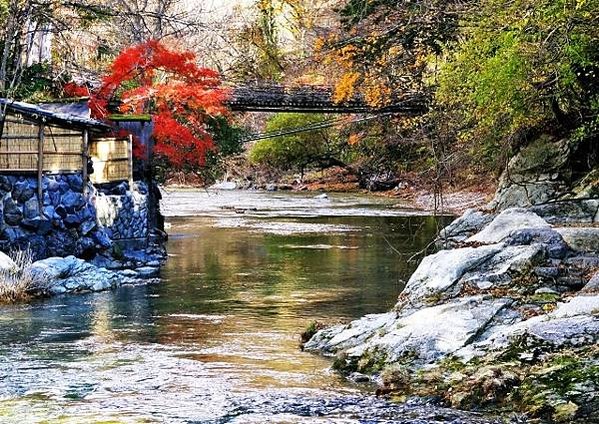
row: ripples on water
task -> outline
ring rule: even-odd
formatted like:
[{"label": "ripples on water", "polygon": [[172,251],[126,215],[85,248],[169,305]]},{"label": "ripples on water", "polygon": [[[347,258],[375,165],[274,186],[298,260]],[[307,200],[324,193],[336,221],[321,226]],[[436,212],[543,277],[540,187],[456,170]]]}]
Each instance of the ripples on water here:
[{"label": "ripples on water", "polygon": [[371,396],[371,387],[349,383],[330,370],[330,360],[298,350],[298,334],[311,320],[342,321],[390,308],[414,266],[405,262],[405,257],[427,245],[438,225],[434,218],[418,217],[411,211],[405,216],[386,201],[349,197],[316,200],[309,196],[236,193],[214,194],[187,192],[166,197],[171,237],[168,248],[170,256],[161,284],[121,288],[113,292],[60,297],[0,309],[0,423],[97,423],[101,422],[236,423],[355,423],[395,422],[399,423],[480,422],[455,412],[416,405],[395,405]]}]

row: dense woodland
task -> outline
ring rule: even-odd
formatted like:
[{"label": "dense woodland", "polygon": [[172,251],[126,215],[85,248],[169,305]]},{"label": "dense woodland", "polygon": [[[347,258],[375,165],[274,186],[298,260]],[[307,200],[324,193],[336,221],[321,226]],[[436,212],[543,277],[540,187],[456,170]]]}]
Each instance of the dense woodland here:
[{"label": "dense woodland", "polygon": [[[0,18],[3,22],[0,67],[0,90],[3,96],[31,101],[96,94],[106,88],[106,75],[116,75],[115,58],[132,47],[154,42],[170,52],[183,52],[180,60],[206,72],[190,83],[190,70],[157,62],[149,77],[143,71],[130,78],[122,77],[111,90],[112,95],[133,94],[145,100],[125,112],[130,113],[162,111],[171,126],[190,130],[158,134],[169,148],[160,151],[166,169],[175,169],[187,175],[196,174],[205,184],[222,177],[226,170],[266,175],[276,179],[288,173],[301,180],[307,172],[334,166],[356,179],[363,188],[377,188],[377,181],[389,188],[402,180],[427,181],[431,184],[476,185],[499,175],[515,152],[538,140],[566,140],[577,160],[571,183],[596,168],[599,113],[599,0],[495,0],[451,1],[423,0],[258,0],[207,7],[201,2],[170,0],[136,1],[85,1],[7,0],[0,2]],[[389,105],[408,92],[425,95],[428,112],[414,118],[384,113],[376,117],[284,114],[231,115],[220,109],[216,112],[184,91],[184,85],[202,83],[210,69],[211,88],[221,90],[215,97],[222,103],[228,88],[243,84],[330,85],[336,103],[359,97],[375,108]],[[324,128],[246,143],[253,134],[305,127],[322,122],[331,123]],[[162,104],[151,89],[162,86]],[[178,145],[189,157],[173,154]],[[190,113],[190,104],[200,110],[199,114]]]}]

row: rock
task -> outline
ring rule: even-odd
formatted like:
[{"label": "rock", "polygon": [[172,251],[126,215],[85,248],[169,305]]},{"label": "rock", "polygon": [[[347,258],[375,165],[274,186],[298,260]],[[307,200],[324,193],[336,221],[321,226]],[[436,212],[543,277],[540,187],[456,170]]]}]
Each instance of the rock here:
[{"label": "rock", "polygon": [[466,240],[469,242],[483,243],[488,244],[497,243],[505,239],[514,231],[525,229],[544,229],[551,228],[551,225],[534,213],[522,208],[512,208],[504,211],[494,218],[492,222],[485,227],[478,233]]},{"label": "rock", "polygon": [[56,293],[73,292],[85,290],[90,290],[97,291],[116,286],[120,282],[120,277],[115,273],[107,270],[103,268],[99,268],[81,259],[76,258],[72,255],[64,258],[56,257],[46,259],[35,262],[27,268],[27,272],[34,277],[37,285],[43,287],[48,287],[49,292]]},{"label": "rock", "polygon": [[580,292],[584,294],[599,293],[599,272],[598,270],[591,278],[583,288]]},{"label": "rock", "polygon": [[493,220],[494,216],[490,214],[486,214],[482,212],[472,209],[468,209],[463,215],[455,220],[449,225],[440,231],[438,239],[438,242],[442,242],[450,240],[455,241],[464,241],[475,233],[479,231]]},{"label": "rock", "polygon": [[140,267],[135,270],[140,278],[149,278],[156,277],[160,274],[160,269],[155,267],[146,266],[144,267]]},{"label": "rock", "polygon": [[139,274],[134,270],[128,269],[124,269],[126,270],[121,271],[121,274],[126,277],[130,278],[134,278],[138,277]]},{"label": "rock", "polygon": [[16,264],[9,256],[2,252],[0,252],[0,270],[5,271],[16,271],[18,268]]},{"label": "rock", "polygon": [[507,246],[472,270],[464,274],[459,283],[462,285],[467,283],[479,285],[482,282],[491,282],[494,287],[508,285],[512,280],[512,274],[528,269],[538,264],[545,259],[545,250],[542,244],[536,243],[530,245],[516,246]]},{"label": "rock", "polygon": [[67,214],[66,218],[64,220],[65,225],[69,228],[73,228],[78,227],[81,223],[81,218],[76,214]]},{"label": "rock", "polygon": [[71,189],[76,192],[82,192],[83,190],[83,180],[81,175],[79,174],[69,174],[71,175],[67,175],[67,181]]},{"label": "rock", "polygon": [[9,225],[14,226],[19,225],[22,220],[23,216],[21,209],[15,202],[9,193],[4,197],[3,204],[3,211],[5,223]]},{"label": "rock", "polygon": [[371,381],[370,377],[364,374],[356,372],[352,372],[348,377],[348,379],[356,383],[367,383]]},{"label": "rock", "polygon": [[53,178],[49,179],[48,178],[47,186],[47,190],[51,192],[54,192],[59,191],[59,187],[60,187],[59,183]]},{"label": "rock", "polygon": [[378,330],[391,325],[396,321],[397,317],[396,313],[391,312],[383,314],[375,314],[367,315],[360,319],[356,320],[345,326],[341,325],[318,331],[304,346],[304,350],[320,350],[324,352],[332,353],[351,348],[363,343],[374,334]]},{"label": "rock", "polygon": [[328,199],[329,197],[326,193],[323,193],[314,197],[317,199]]},{"label": "rock", "polygon": [[566,227],[555,229],[562,237],[569,247],[573,250],[581,252],[599,252],[599,228],[593,227]]},{"label": "rock", "polygon": [[94,232],[93,233],[93,238],[96,243],[102,248],[107,249],[111,247],[112,247],[112,241],[105,231],[100,229]]},{"label": "rock", "polygon": [[277,185],[273,184],[267,184],[265,188],[266,191],[269,191],[274,192],[272,191],[277,191]]},{"label": "rock", "polygon": [[599,199],[569,199],[562,201],[558,201],[540,205],[533,206],[530,210],[545,219],[548,223],[553,224],[586,223],[599,222]]},{"label": "rock", "polygon": [[443,250],[435,254],[425,257],[409,280],[402,294],[411,303],[429,296],[434,296],[446,291],[453,285],[467,272],[471,270],[498,253],[502,250],[502,244],[494,244],[496,245],[483,246],[476,248],[469,247],[450,250]]},{"label": "rock", "polygon": [[557,278],[560,274],[560,269],[557,267],[535,267],[534,269],[534,273],[538,276],[545,279],[553,279]]},{"label": "rock", "polygon": [[555,290],[548,287],[542,287],[536,290],[535,290],[534,294],[553,294],[558,295],[559,293]]},{"label": "rock", "polygon": [[217,183],[210,187],[211,189],[218,190],[234,190],[238,187],[236,183],[231,181],[231,182],[226,181],[224,182]]},{"label": "rock", "polygon": [[79,209],[85,205],[85,200],[82,194],[73,192],[69,191],[63,195],[61,199],[62,204],[68,213],[75,213]]},{"label": "rock", "polygon": [[547,228],[526,228],[524,229],[516,230],[511,233],[505,241],[506,244],[513,245],[528,245],[532,243],[542,243],[547,251],[549,258],[562,259],[568,255],[570,249],[562,237],[561,234],[553,229]]},{"label": "rock", "polygon": [[39,212],[39,204],[38,200],[34,197],[33,197],[28,200],[25,203],[23,207],[23,214],[26,219],[33,219],[39,217],[40,213]]},{"label": "rock", "polygon": [[81,224],[80,229],[81,234],[84,236],[88,235],[91,231],[95,229],[97,225],[95,221],[89,220],[87,220]]},{"label": "rock", "polygon": [[33,197],[36,191],[31,187],[27,181],[19,181],[14,184],[12,192],[12,199],[22,204]]},{"label": "rock", "polygon": [[540,204],[556,198],[566,191],[567,186],[561,173],[568,173],[567,165],[572,151],[568,140],[556,140],[548,135],[541,135],[532,142],[522,148],[509,162],[506,170],[501,176],[495,197],[490,206],[498,210],[502,210],[513,207],[525,207]]},{"label": "rock", "polygon": [[512,340],[525,336],[531,336],[536,339],[557,347],[572,344],[572,340],[577,344],[592,344],[599,340],[599,320],[593,315],[599,308],[599,296],[577,296],[564,303],[559,303],[554,311],[548,314],[536,316],[529,319],[510,325],[502,325],[490,330],[481,341],[475,344],[475,350],[468,349],[469,353],[475,352],[478,357],[489,350],[496,350],[506,348]]},{"label": "rock", "polygon": [[12,190],[12,184],[8,176],[2,175],[0,175],[0,191],[5,192],[11,192]]},{"label": "rock", "polygon": [[[420,309],[409,315],[395,319],[387,314],[382,315],[376,326],[371,323],[365,325],[357,321],[353,322],[329,341],[327,345],[328,352],[343,350],[349,358],[372,358],[375,362],[394,363],[407,354],[416,362],[425,364],[454,353],[467,344],[482,331],[498,312],[511,303],[510,299],[484,299],[481,295],[454,300],[446,304]],[[367,328],[367,334],[356,331],[356,327],[362,329]],[[359,338],[360,342],[354,342]]]}]

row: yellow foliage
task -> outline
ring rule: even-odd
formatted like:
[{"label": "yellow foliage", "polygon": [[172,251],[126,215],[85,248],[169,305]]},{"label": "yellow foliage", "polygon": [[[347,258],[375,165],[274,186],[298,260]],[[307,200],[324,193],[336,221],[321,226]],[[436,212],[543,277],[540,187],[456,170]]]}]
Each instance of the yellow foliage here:
[{"label": "yellow foliage", "polygon": [[362,135],[360,134],[353,133],[349,135],[348,140],[348,144],[352,146],[355,145],[359,144],[362,138]]},{"label": "yellow foliage", "polygon": [[379,84],[377,85],[369,85],[366,89],[364,93],[365,99],[369,106],[376,107],[382,107],[386,105],[390,102],[392,94],[392,90],[386,85]]},{"label": "yellow foliage", "polygon": [[350,99],[354,96],[357,82],[360,78],[360,74],[356,72],[349,72],[342,75],[335,88],[333,97],[333,101],[337,103],[341,103]]}]

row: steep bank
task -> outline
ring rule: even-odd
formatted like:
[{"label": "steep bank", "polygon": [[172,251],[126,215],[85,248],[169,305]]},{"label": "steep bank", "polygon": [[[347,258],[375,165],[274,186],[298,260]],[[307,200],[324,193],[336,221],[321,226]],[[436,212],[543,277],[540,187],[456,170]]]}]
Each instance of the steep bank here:
[{"label": "steep bank", "polygon": [[371,315],[345,325],[339,325],[319,331],[305,345],[305,349],[336,356],[335,367],[345,373],[377,374],[382,378],[381,393],[434,396],[442,402],[457,408],[515,410],[556,422],[597,422],[599,415],[599,360],[596,344],[599,339],[599,227],[599,200],[578,200],[524,209],[512,208],[497,214],[469,211],[441,232],[439,240],[441,250],[425,258],[409,280],[393,311],[385,314]]}]

